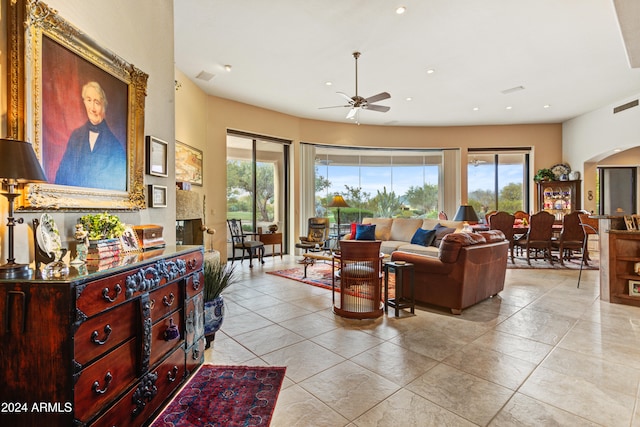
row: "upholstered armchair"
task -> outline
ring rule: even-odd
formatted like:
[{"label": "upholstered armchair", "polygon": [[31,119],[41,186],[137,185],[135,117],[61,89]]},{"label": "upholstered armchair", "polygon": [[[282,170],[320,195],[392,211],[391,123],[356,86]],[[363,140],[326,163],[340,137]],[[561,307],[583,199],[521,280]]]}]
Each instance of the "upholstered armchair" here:
[{"label": "upholstered armchair", "polygon": [[307,236],[299,236],[299,243],[296,243],[295,247],[308,251],[318,251],[324,248],[325,243],[328,239],[329,235],[329,218],[319,217],[313,217],[308,219],[308,231]]}]

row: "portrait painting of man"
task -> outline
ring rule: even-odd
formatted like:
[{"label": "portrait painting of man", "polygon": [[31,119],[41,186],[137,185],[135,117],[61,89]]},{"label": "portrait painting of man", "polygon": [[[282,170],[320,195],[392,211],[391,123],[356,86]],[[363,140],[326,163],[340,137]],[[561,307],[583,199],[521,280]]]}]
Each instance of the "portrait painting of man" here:
[{"label": "portrait painting of man", "polygon": [[43,37],[42,56],[42,163],[49,182],[62,185],[121,191],[127,191],[127,111],[128,87],[125,83],[47,37]]}]

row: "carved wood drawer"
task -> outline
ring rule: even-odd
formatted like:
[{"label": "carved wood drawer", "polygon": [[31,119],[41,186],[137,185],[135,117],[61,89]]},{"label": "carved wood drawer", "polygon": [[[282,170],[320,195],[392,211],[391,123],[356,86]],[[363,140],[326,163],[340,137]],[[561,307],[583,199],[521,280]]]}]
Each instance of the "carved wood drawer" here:
[{"label": "carved wood drawer", "polygon": [[196,273],[191,275],[186,278],[186,290],[187,298],[191,298],[198,293],[202,292],[204,284],[204,276],[201,270]]},{"label": "carved wood drawer", "polygon": [[112,348],[134,336],[136,333],[139,322],[136,309],[137,305],[133,301],[119,306],[114,309],[100,314],[82,323],[78,328],[74,336],[74,359],[83,366],[87,363],[99,356],[106,353]]},{"label": "carved wood drawer", "polygon": [[131,273],[122,273],[83,285],[77,286],[78,292],[76,305],[77,309],[89,317],[107,309],[114,307],[119,304],[125,302],[125,283],[126,277]]},{"label": "carved wood drawer", "polygon": [[190,374],[196,371],[203,362],[204,364],[204,354],[206,342],[204,337],[201,337],[194,345],[187,349],[186,359],[187,367],[187,372]]},{"label": "carved wood drawer", "polygon": [[[173,347],[184,344],[183,336],[184,334],[183,309],[178,310],[180,311],[175,312],[153,325],[151,339],[151,345],[150,366],[154,365],[165,355],[170,352]],[[166,333],[172,324],[178,327],[179,335],[176,339],[168,339]]]},{"label": "carved wood drawer", "polygon": [[97,361],[80,372],[79,377],[75,385],[75,396],[74,409],[76,418],[84,422],[89,421],[91,417],[133,383],[136,377],[136,339],[131,339],[101,359]]},{"label": "carved wood drawer", "polygon": [[196,251],[198,252],[193,252],[189,254],[182,257],[186,264],[187,270],[187,274],[191,273],[202,268],[204,260],[204,254],[200,251]]},{"label": "carved wood drawer", "polygon": [[182,303],[182,293],[179,282],[175,282],[149,293],[151,294],[149,295],[151,306],[151,317],[153,322],[154,322],[180,307]]},{"label": "carved wood drawer", "polygon": [[[163,405],[163,398],[174,392],[181,382],[185,374],[185,354],[183,348],[178,348],[154,370],[143,377],[140,383],[119,400],[111,410],[96,420],[92,427],[130,427],[139,426],[150,422],[152,414]],[[150,391],[156,387],[156,392]]]}]

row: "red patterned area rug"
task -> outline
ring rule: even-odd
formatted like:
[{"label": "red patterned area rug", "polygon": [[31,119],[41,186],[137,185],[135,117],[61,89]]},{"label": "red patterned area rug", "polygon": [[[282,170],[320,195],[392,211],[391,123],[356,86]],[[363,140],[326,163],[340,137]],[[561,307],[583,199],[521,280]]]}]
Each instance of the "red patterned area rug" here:
[{"label": "red patterned area rug", "polygon": [[285,374],[285,367],[263,367],[203,365],[150,426],[158,427],[247,426],[269,426],[276,402]]},{"label": "red patterned area rug", "polygon": [[[277,270],[268,272],[266,273],[290,279],[307,284],[331,290],[332,288],[332,275],[333,271],[330,264],[321,263],[317,263],[314,265],[307,267],[307,277],[304,279],[304,267],[299,267],[281,270]],[[389,298],[393,298],[395,294],[395,282],[394,274],[390,274],[389,281]],[[354,290],[353,295],[366,297],[369,296],[367,292]],[[338,293],[340,290],[339,286],[335,286]]]}]

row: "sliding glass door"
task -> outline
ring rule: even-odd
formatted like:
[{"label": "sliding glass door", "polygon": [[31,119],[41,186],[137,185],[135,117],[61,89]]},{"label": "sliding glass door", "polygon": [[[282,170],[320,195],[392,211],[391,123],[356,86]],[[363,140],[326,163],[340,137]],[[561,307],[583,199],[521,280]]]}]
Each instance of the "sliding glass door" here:
[{"label": "sliding glass door", "polygon": [[[290,142],[288,141],[237,132],[229,131],[227,138],[227,219],[241,219],[244,231],[248,233],[267,233],[270,226],[276,225],[283,238],[283,251],[287,253],[288,205],[289,184],[288,179],[289,150]],[[228,234],[228,258],[234,255]],[[271,254],[272,246],[268,245],[264,247],[267,255]],[[275,251],[280,250],[276,245]],[[236,255],[241,256],[239,250]]]}]

